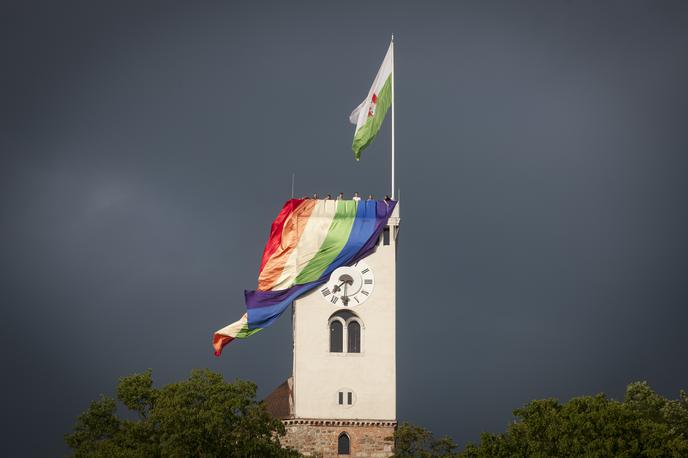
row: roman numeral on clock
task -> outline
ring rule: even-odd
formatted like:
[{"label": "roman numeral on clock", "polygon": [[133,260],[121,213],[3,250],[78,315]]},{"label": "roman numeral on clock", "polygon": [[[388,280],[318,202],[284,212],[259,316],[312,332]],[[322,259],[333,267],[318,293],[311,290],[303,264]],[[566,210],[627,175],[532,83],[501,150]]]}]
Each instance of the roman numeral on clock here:
[{"label": "roman numeral on clock", "polygon": [[366,270],[365,268],[362,272],[361,270],[361,274],[365,274],[370,271],[369,270],[367,267]]},{"label": "roman numeral on clock", "polygon": [[364,284],[372,285],[373,284],[373,280],[371,279],[365,279],[364,282]]},{"label": "roman numeral on clock", "polygon": [[325,288],[321,290],[322,295],[325,297],[331,294],[329,288]]},{"label": "roman numeral on clock", "polygon": [[367,296],[369,295],[369,292],[365,290],[362,290],[361,293]]},{"label": "roman numeral on clock", "polygon": [[332,296],[331,301],[331,303],[336,304],[338,300],[338,297],[336,296]]}]

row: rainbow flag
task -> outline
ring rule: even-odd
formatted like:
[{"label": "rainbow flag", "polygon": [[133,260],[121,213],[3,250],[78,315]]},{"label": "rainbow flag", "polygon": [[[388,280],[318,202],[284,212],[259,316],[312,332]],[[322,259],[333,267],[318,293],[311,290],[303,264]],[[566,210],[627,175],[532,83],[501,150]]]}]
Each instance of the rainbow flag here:
[{"label": "rainbow flag", "polygon": [[272,324],[295,299],[328,280],[330,274],[338,267],[356,263],[373,252],[382,231],[392,213],[396,202],[371,200],[367,201],[340,200],[292,199],[287,201],[272,224],[269,239],[264,250],[259,272],[257,290],[245,291],[246,312],[240,320],[214,332],[213,341],[216,356],[220,355],[223,347],[235,339],[248,337]]}]

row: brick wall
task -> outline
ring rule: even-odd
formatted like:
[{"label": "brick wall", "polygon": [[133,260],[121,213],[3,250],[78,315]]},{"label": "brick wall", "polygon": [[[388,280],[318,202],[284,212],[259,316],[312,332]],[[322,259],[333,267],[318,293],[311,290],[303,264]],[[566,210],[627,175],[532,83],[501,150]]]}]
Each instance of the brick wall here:
[{"label": "brick wall", "polygon": [[347,432],[350,438],[350,457],[373,458],[386,458],[392,456],[393,442],[390,438],[393,434],[395,429],[395,423],[388,422],[330,421],[306,420],[284,420],[287,435],[280,439],[283,446],[292,448],[307,456],[330,458],[338,457],[338,438],[340,433]]}]

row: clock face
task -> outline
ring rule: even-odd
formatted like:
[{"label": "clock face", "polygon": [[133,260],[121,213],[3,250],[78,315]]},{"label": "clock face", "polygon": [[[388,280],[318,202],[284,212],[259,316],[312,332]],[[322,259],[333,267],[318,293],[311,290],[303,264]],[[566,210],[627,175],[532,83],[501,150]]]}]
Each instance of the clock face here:
[{"label": "clock face", "polygon": [[359,305],[369,298],[373,291],[374,285],[374,276],[371,268],[364,261],[360,261],[352,266],[342,266],[333,271],[327,283],[320,288],[319,293],[325,301],[333,305],[349,307]]}]

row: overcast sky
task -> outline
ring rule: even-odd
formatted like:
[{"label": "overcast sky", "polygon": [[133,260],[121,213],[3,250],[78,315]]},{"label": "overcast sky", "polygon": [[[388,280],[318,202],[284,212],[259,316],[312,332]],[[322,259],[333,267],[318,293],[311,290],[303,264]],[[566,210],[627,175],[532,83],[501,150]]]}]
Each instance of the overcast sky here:
[{"label": "overcast sky", "polygon": [[290,193],[291,174],[296,173],[296,193],[387,193],[389,188],[389,122],[356,164],[350,148],[354,128],[346,118],[367,93],[393,33],[396,41],[397,184],[401,190],[402,227],[398,257],[398,420],[420,424],[463,445],[484,431],[503,432],[514,409],[532,399],[604,393],[619,399],[630,381],[647,380],[663,395],[674,397],[688,384],[688,6],[685,2],[577,1],[533,2],[192,2],[175,6],[167,2],[56,2],[4,5],[0,17],[2,68],[0,75],[0,248],[2,448],[7,456],[57,456],[68,452],[61,439],[93,398],[114,393],[117,377],[152,368],[158,385],[184,379],[192,368],[208,367],[232,378],[253,379],[262,397],[291,374],[291,322],[285,318],[260,334],[228,347],[220,359],[212,356],[211,333],[243,314],[243,290],[255,288],[258,267],[271,222]]}]

